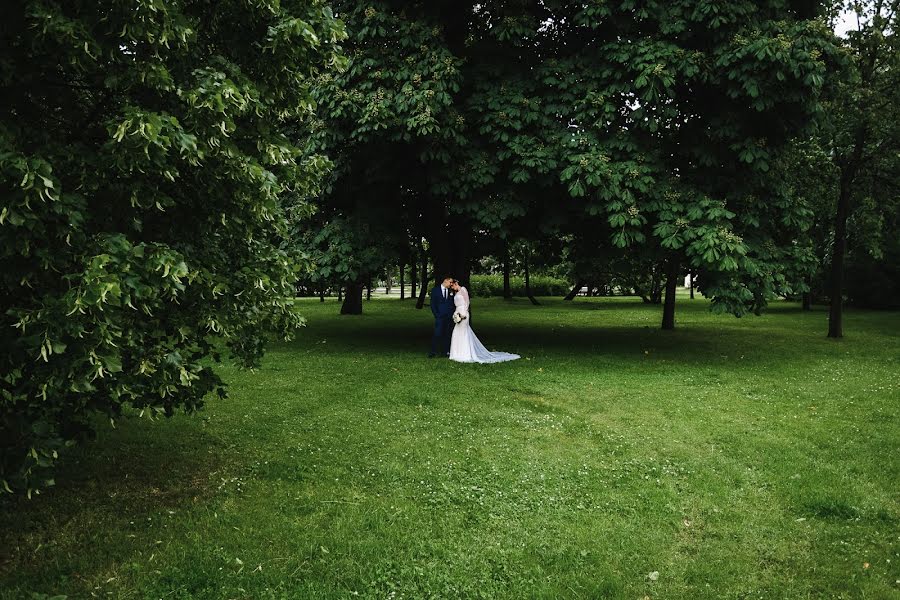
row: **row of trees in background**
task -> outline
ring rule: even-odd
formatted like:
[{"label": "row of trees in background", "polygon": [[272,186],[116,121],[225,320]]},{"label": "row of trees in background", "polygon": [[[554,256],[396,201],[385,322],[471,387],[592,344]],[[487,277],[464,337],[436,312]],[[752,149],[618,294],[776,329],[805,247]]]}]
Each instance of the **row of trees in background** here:
[{"label": "row of trees in background", "polygon": [[[651,264],[629,260],[606,263],[591,271],[589,278],[577,278],[574,263],[568,261],[565,246],[562,252],[555,252],[550,248],[531,250],[524,244],[520,244],[499,258],[491,255],[480,256],[475,262],[468,282],[470,293],[474,296],[516,297],[557,296],[570,300],[580,294],[586,296],[637,295],[647,303],[658,304],[662,302],[665,263]],[[421,263],[387,265],[370,274],[363,284],[364,297],[371,300],[373,288],[403,299],[415,299],[423,296],[439,277],[435,277],[427,252],[422,252]],[[296,296],[301,297],[319,297],[323,303],[327,297],[336,296],[339,302],[344,302],[344,286],[340,278],[329,281],[321,279],[318,272],[297,280]]]},{"label": "row of trees in background", "polygon": [[[350,28],[348,71],[322,81],[320,147],[338,163],[328,193],[319,199],[316,233],[303,242],[320,285],[346,285],[342,313],[360,313],[364,282],[399,265],[418,264],[418,279],[450,273],[466,281],[472,270],[509,272],[511,262],[531,271],[566,276],[573,286],[631,290],[652,302],[668,297],[663,326],[674,327],[674,286],[689,271],[716,309],[739,315],[760,311],[771,297],[793,297],[832,303],[829,335],[840,336],[843,290],[859,305],[886,305],[892,301],[897,272],[881,260],[896,251],[896,112],[887,109],[896,105],[896,2],[842,3],[652,3],[638,12],[628,2],[584,5],[556,2],[531,3],[349,2],[337,3]],[[823,24],[848,7],[859,15],[859,30],[838,42]],[[850,286],[845,286],[843,251],[850,237]]]},{"label": "row of trees in background", "polygon": [[688,269],[715,309],[740,315],[761,310],[770,297],[802,293],[810,282],[803,269],[813,262],[810,247],[794,243],[808,226],[810,211],[790,188],[788,150],[796,137],[809,134],[824,110],[823,99],[847,56],[822,19],[819,3],[677,1],[647,3],[637,10],[630,1],[576,4],[565,2],[357,2],[337,1],[336,10],[347,21],[349,69],[338,74],[326,73],[319,82],[318,148],[333,159],[336,166],[308,233],[297,238],[319,280],[345,284],[343,313],[359,313],[364,283],[389,265],[419,263],[426,251],[433,275],[451,273],[466,282],[476,260],[489,255],[502,265],[515,245],[532,249],[526,256],[547,256],[548,248],[572,263],[571,283],[599,281],[609,272],[634,278],[634,288],[655,297],[654,282],[661,278],[665,328],[674,326],[674,287]]}]

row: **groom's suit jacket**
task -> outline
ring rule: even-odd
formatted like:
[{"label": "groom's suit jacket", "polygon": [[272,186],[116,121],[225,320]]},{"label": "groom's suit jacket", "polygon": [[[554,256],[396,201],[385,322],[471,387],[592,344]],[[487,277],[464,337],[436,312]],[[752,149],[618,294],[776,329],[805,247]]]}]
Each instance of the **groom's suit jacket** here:
[{"label": "groom's suit jacket", "polygon": [[431,294],[430,307],[435,318],[450,318],[455,309],[452,292],[448,288],[446,300],[443,296],[442,285],[437,285],[432,289]]}]

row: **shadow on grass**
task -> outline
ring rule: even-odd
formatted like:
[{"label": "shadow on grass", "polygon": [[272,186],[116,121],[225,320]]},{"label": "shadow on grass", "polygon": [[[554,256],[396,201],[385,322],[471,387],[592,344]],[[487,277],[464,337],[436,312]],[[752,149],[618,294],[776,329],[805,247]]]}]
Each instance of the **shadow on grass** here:
[{"label": "shadow on grass", "polygon": [[[0,580],[29,570],[32,562],[39,563],[38,548],[50,545],[53,552],[74,552],[91,551],[86,545],[92,530],[127,529],[130,522],[138,522],[167,509],[174,510],[204,502],[216,489],[215,473],[222,468],[223,444],[194,424],[188,428],[185,423],[165,422],[148,423],[146,419],[125,418],[114,431],[107,422],[97,422],[98,439],[83,442],[63,455],[55,471],[56,485],[44,494],[36,495],[30,500],[21,496],[8,496],[0,500],[0,530],[5,542],[0,548]],[[159,431],[160,426],[169,429],[164,433]]]},{"label": "shadow on grass", "polygon": [[[743,356],[749,362],[770,362],[777,359],[797,364],[832,355],[833,351],[826,342],[805,344],[803,353],[797,353],[797,331],[784,331],[770,326],[757,328],[710,326],[691,323],[673,331],[662,331],[658,326],[592,325],[569,325],[552,322],[515,324],[513,318],[507,322],[499,322],[493,314],[482,326],[477,315],[473,319],[473,327],[480,340],[490,349],[510,351],[529,356],[558,357],[562,358],[592,356],[619,361],[641,356],[648,350],[679,364],[702,365],[719,361],[726,356]],[[430,323],[381,319],[379,314],[369,318],[347,317],[345,322],[322,324],[313,323],[295,342],[277,346],[275,351],[288,352],[313,348],[315,352],[330,355],[352,352],[373,353],[373,358],[385,354],[419,355],[427,352],[431,341]]]},{"label": "shadow on grass", "polygon": [[[721,362],[724,358],[741,358],[746,365],[778,363],[800,365],[833,356],[835,341],[825,337],[825,309],[817,306],[813,311],[804,311],[798,303],[774,302],[761,317],[750,315],[740,318],[710,313],[708,301],[679,298],[676,313],[679,323],[674,331],[660,330],[661,306],[644,303],[636,297],[584,298],[568,303],[557,298],[542,298],[542,306],[532,306],[524,297],[506,301],[494,298],[482,299],[482,306],[474,305],[471,323],[480,340],[489,348],[515,352],[532,357],[562,358],[590,356],[615,361],[627,361],[648,351],[673,363],[698,366]],[[364,315],[332,318],[337,305],[300,305],[299,311],[310,310],[310,326],[294,343],[280,346],[277,350],[287,352],[314,348],[316,352],[333,355],[348,351],[370,353],[376,358],[385,354],[417,356],[428,352],[432,324],[429,309],[415,310],[413,302],[396,299],[364,303]],[[871,311],[847,310],[847,318],[854,323],[847,343],[874,335],[886,340],[900,335],[900,312],[879,312],[877,320],[871,318]]]}]

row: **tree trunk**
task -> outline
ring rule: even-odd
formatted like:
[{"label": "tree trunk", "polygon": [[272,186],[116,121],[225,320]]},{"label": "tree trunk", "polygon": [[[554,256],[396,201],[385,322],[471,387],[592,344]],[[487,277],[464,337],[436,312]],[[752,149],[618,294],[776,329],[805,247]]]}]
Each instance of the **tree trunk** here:
[{"label": "tree trunk", "polygon": [[677,258],[673,256],[669,258],[666,265],[667,269],[665,291],[665,301],[663,311],[662,330],[673,330],[675,327],[675,299],[677,283],[677,279],[679,274],[679,267]]},{"label": "tree trunk", "polygon": [[831,338],[843,338],[843,296],[844,260],[846,251],[847,221],[850,213],[851,183],[853,177],[849,167],[842,174],[840,184],[840,192],[837,207],[834,230],[835,231],[831,263],[831,277],[829,289],[830,303],[828,332],[827,336]]},{"label": "tree trunk", "polygon": [[654,266],[652,273],[651,286],[649,294],[649,299],[652,304],[660,304],[662,300],[663,285],[662,278],[663,264],[658,264]]},{"label": "tree trunk", "polygon": [[463,285],[469,286],[471,269],[470,260],[470,251],[472,235],[471,226],[467,219],[461,215],[449,214],[440,199],[433,199],[430,207],[426,211],[426,218],[427,236],[430,243],[429,247],[435,280],[449,276],[460,280]]},{"label": "tree trunk", "polygon": [[691,300],[695,299],[694,290],[694,275],[692,271],[689,274],[690,294],[690,298]]},{"label": "tree trunk", "polygon": [[366,282],[365,286],[366,290],[366,300],[371,300],[372,290],[372,281],[370,277]]},{"label": "tree trunk", "polygon": [[[448,233],[450,237],[451,260],[450,275],[458,279],[465,287],[470,287],[471,263],[470,258],[473,235],[470,221],[462,215],[451,214],[449,222],[450,226]],[[435,278],[442,275],[435,273]]]},{"label": "tree trunk", "polygon": [[411,258],[410,271],[411,293],[411,298],[415,299],[417,295],[417,261],[415,255]]},{"label": "tree trunk", "polygon": [[321,285],[319,289],[319,294],[320,302],[323,303],[325,302],[325,294],[326,290],[324,285]]},{"label": "tree trunk", "polygon": [[508,241],[504,240],[503,259],[502,267],[503,269],[503,299],[511,299],[512,295],[510,281],[510,261]]},{"label": "tree trunk", "polygon": [[420,292],[416,304],[416,308],[419,309],[423,308],[428,290],[428,282],[429,278],[428,271],[428,263],[427,254],[423,248],[421,258],[421,269],[420,274],[421,278],[420,285]]},{"label": "tree trunk", "polygon": [[338,287],[338,300],[340,303],[343,299],[343,287],[339,286]]},{"label": "tree trunk", "polygon": [[391,274],[387,273],[385,280],[385,293],[388,297],[393,287],[393,283]]},{"label": "tree trunk", "polygon": [[843,338],[843,298],[844,260],[846,252],[847,232],[847,221],[850,215],[852,192],[852,187],[860,162],[867,137],[865,129],[860,129],[856,131],[855,144],[850,156],[841,167],[840,189],[835,220],[835,229],[831,267],[829,324],[827,336],[831,338]]},{"label": "tree trunk", "polygon": [[811,292],[804,292],[802,295],[802,311],[810,311],[812,307],[812,296]]},{"label": "tree trunk", "polygon": [[452,263],[452,251],[450,247],[446,211],[441,199],[430,198],[428,207],[425,211],[427,230],[427,236],[431,261],[434,271],[434,277],[444,277],[451,275]]},{"label": "tree trunk", "polygon": [[652,303],[648,293],[642,288],[637,284],[632,284],[632,288],[635,295],[639,296],[641,298],[643,303],[648,304]]},{"label": "tree trunk", "polygon": [[583,280],[577,280],[574,285],[572,289],[564,298],[565,301],[572,301],[578,294],[581,288],[584,284]]},{"label": "tree trunk", "polygon": [[528,298],[533,305],[539,305],[539,303],[533,295],[531,290],[530,283],[529,260],[529,254],[530,250],[526,248],[524,256],[524,273],[525,293]]},{"label": "tree trunk", "polygon": [[364,285],[360,281],[346,284],[344,298],[340,311],[340,315],[358,315],[363,313],[363,307],[362,294]]},{"label": "tree trunk", "polygon": [[399,271],[399,276],[400,298],[401,300],[405,299],[405,276],[404,278],[405,272],[405,264],[401,264]]}]

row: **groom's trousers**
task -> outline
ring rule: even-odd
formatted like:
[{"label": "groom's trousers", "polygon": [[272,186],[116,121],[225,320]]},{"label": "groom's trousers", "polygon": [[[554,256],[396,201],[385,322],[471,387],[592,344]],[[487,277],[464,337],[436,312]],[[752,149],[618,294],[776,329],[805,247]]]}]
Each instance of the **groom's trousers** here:
[{"label": "groom's trousers", "polygon": [[435,318],[435,325],[430,354],[440,354],[444,355],[449,353],[452,327],[453,325],[451,317],[439,317]]}]

